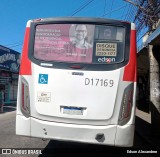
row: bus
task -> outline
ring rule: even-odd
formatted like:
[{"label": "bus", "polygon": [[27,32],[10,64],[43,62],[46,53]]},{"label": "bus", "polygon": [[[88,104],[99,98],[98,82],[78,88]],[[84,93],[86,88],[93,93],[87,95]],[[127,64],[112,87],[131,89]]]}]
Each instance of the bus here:
[{"label": "bus", "polygon": [[128,147],[133,146],[135,125],[135,109],[136,87],[136,33],[135,24],[124,21],[120,21],[112,19],[80,17],[60,17],[56,18],[46,18],[30,20],[27,23],[21,60],[18,85],[16,121],[16,134],[18,135],[48,139],[77,142],[115,146],[119,146]]}]

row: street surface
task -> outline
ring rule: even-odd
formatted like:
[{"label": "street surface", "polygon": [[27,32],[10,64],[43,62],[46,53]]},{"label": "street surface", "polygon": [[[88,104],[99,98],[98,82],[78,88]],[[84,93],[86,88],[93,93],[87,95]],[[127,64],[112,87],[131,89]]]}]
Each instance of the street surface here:
[{"label": "street surface", "polygon": [[16,157],[20,156],[25,157],[37,157],[48,156],[52,154],[53,157],[62,156],[68,157],[75,156],[95,156],[99,157],[102,156],[106,156],[106,154],[110,154],[108,156],[137,156],[137,157],[142,156],[158,156],[157,152],[153,154],[133,153],[133,152],[141,150],[148,150],[146,151],[154,150],[154,148],[151,148],[150,145],[145,142],[139,135],[135,134],[134,145],[134,147],[130,148],[119,148],[108,146],[99,145],[85,144],[69,142],[64,142],[60,141],[50,140],[43,141],[42,139],[26,137],[19,136],[15,135],[15,125],[16,111],[12,111],[12,112],[1,113],[0,116],[0,148],[21,148],[25,150],[25,148],[31,148],[29,149],[36,148],[41,148],[42,152],[41,156],[40,154],[34,155],[28,155],[24,154],[19,155],[15,154],[9,155],[0,155],[0,156],[5,157],[9,157],[11,156]]}]

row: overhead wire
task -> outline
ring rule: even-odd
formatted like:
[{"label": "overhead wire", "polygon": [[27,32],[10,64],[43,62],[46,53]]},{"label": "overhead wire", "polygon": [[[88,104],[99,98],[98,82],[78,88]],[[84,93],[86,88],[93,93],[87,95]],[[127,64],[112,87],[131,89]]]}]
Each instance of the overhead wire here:
[{"label": "overhead wire", "polygon": [[91,3],[95,0],[90,0],[88,1],[84,4],[82,5],[71,14],[71,16],[73,16],[77,14],[77,13],[81,11]]},{"label": "overhead wire", "polygon": [[14,43],[5,44],[7,45],[4,46],[13,46],[19,44],[23,44],[23,41],[22,40]]},{"label": "overhead wire", "polygon": [[[108,0],[104,0],[104,1],[103,5],[104,3],[103,15],[100,17],[106,17],[104,16],[109,15],[109,17],[110,17],[112,13],[120,10],[124,8],[125,8],[123,12],[121,17],[124,17],[124,20],[131,21],[133,21],[134,16],[132,15],[137,11],[135,10],[139,10],[132,4],[126,2],[126,4],[115,9],[113,9],[113,6],[115,5],[113,5],[115,1],[113,0],[112,1],[110,11],[106,13],[107,1]],[[95,0],[88,0],[84,2],[84,3],[71,13],[71,16],[73,16],[80,12],[94,1]],[[22,44],[21,42],[23,41],[20,41],[18,42],[6,45],[7,46],[9,46],[11,48],[19,47],[23,45]],[[135,1],[138,2],[137,0]],[[128,11],[127,9],[128,7]],[[148,16],[150,16],[149,14]]]},{"label": "overhead wire", "polygon": [[124,5],[116,9],[112,10],[112,12],[110,11],[106,13],[102,16],[100,17],[103,17],[109,14],[120,10],[126,6],[127,5]]},{"label": "overhead wire", "polygon": [[130,10],[131,6],[131,4],[129,4],[128,7],[128,9],[126,13],[125,20],[128,20],[128,14]]},{"label": "overhead wire", "polygon": [[5,45],[4,46],[10,49],[17,51],[20,49],[22,49],[23,43],[22,39],[21,41],[10,43],[9,43]]},{"label": "overhead wire", "polygon": [[129,16],[131,22],[135,21],[134,20],[134,16],[132,16],[136,14],[136,12],[137,8],[134,6],[133,6]]},{"label": "overhead wire", "polygon": [[107,0],[104,0],[104,9],[102,17],[105,13],[106,11],[106,6],[107,2],[106,4]]},{"label": "overhead wire", "polygon": [[22,42],[21,44],[19,44],[12,46],[8,46],[11,48],[19,46],[22,46]]},{"label": "overhead wire", "polygon": [[133,5],[129,4],[131,5],[129,10],[127,14],[126,20],[131,22],[132,21],[133,13]]},{"label": "overhead wire", "polygon": [[125,8],[126,9],[124,9],[122,14],[120,18],[120,19],[124,19],[122,18],[126,15],[124,15],[128,4],[127,3]]},{"label": "overhead wire", "polygon": [[137,9],[137,6],[133,5],[134,4],[127,2],[129,1],[124,0],[128,5],[128,12],[127,10],[125,20],[132,22],[134,21],[133,18],[134,18],[133,14],[134,16]]},{"label": "overhead wire", "polygon": [[110,13],[109,18],[111,16],[112,12],[112,11],[114,0],[112,0]]}]

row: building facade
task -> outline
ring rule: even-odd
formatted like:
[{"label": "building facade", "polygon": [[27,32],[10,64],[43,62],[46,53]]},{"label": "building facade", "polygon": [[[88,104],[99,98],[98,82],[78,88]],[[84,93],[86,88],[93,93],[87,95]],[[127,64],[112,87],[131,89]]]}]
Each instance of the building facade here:
[{"label": "building facade", "polygon": [[9,103],[16,102],[17,97],[18,79],[19,72],[20,60],[20,53],[17,52],[13,50],[6,47],[0,45],[0,90],[3,90],[4,92],[4,98],[5,104]]}]

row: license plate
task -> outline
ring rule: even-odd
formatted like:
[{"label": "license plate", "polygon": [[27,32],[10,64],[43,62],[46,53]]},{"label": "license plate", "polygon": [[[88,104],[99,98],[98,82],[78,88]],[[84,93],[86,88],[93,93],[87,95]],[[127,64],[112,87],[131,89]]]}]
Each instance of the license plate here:
[{"label": "license plate", "polygon": [[76,115],[83,115],[83,108],[71,107],[63,107],[63,114]]}]

